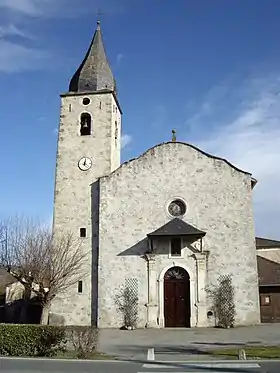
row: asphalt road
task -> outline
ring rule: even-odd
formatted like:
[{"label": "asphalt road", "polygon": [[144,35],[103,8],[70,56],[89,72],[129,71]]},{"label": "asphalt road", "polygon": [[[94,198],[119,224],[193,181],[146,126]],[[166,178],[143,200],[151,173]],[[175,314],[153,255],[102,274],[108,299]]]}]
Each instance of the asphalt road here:
[{"label": "asphalt road", "polygon": [[143,362],[138,363],[122,362],[114,361],[110,362],[102,361],[87,361],[65,360],[31,359],[7,358],[0,358],[0,373],[19,373],[23,372],[36,373],[94,373],[136,373],[142,369]]},{"label": "asphalt road", "polygon": [[125,373],[177,373],[181,372],[204,373],[280,373],[280,361],[246,361],[242,362],[238,361],[232,362],[228,361],[188,362],[178,362],[126,361],[88,361],[58,360],[36,359],[4,358],[0,358],[0,373],[18,373],[22,372],[39,373]]}]

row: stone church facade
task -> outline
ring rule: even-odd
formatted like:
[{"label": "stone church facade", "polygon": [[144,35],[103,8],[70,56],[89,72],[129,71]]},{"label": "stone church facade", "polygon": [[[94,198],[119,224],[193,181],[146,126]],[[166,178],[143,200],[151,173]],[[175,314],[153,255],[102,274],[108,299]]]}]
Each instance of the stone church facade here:
[{"label": "stone church facade", "polygon": [[219,275],[231,275],[235,289],[236,325],[256,324],[260,322],[260,312],[256,248],[252,202],[253,187],[256,183],[251,174],[237,168],[226,160],[210,155],[191,145],[176,140],[156,145],[137,158],[121,164],[121,122],[122,112],[117,96],[116,83],[106,57],[99,23],[92,42],[84,60],[70,82],[69,91],[61,96],[61,110],[56,169],[54,214],[54,233],[58,235],[62,231],[70,231],[81,239],[82,249],[89,253],[88,265],[84,269],[85,276],[65,294],[56,296],[51,308],[50,322],[60,319],[66,324],[88,325],[92,324],[102,328],[118,328],[124,325],[123,314],[118,311],[118,299],[122,288],[130,288],[138,298],[138,318],[137,327],[196,327],[213,326],[215,322],[206,288],[217,285]]}]

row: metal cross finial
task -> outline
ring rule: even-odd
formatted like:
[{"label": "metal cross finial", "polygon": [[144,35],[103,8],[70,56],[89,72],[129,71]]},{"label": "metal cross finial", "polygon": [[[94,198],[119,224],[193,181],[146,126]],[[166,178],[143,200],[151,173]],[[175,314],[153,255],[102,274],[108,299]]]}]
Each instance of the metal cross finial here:
[{"label": "metal cross finial", "polygon": [[101,17],[104,13],[102,12],[100,8],[98,8],[96,14],[97,12],[97,25],[99,26],[100,25],[100,21]]},{"label": "metal cross finial", "polygon": [[176,142],[176,131],[174,128],[172,131],[172,142]]}]

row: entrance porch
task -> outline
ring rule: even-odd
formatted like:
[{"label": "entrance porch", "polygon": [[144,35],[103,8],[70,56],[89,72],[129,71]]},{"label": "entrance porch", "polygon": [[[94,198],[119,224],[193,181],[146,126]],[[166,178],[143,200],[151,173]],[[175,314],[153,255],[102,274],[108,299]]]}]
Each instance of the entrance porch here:
[{"label": "entrance porch", "polygon": [[146,255],[148,274],[148,303],[146,304],[147,310],[147,328],[163,328],[174,327],[181,328],[198,327],[208,326],[206,298],[205,288],[206,284],[208,251],[203,250],[203,239],[206,233],[186,223],[182,219],[175,218],[154,232],[148,234],[149,250]]}]

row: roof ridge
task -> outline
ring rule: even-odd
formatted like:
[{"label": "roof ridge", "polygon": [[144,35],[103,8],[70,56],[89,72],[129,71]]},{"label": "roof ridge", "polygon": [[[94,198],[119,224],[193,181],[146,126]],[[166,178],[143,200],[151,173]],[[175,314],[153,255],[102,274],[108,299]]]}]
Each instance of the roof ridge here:
[{"label": "roof ridge", "polygon": [[128,160],[124,162],[116,169],[110,173],[102,176],[98,179],[104,179],[109,178],[113,175],[117,173],[132,162],[141,160],[143,157],[152,152],[158,148],[165,145],[170,145],[174,146],[178,144],[183,145],[189,147],[207,157],[216,160],[224,162],[230,167],[237,171],[249,176],[256,181],[252,176],[252,173],[243,170],[243,169],[239,168],[230,162],[226,159],[206,152],[198,147],[192,144],[186,142],[180,141],[173,142],[171,141],[167,141],[156,144],[143,152],[139,155]]}]

